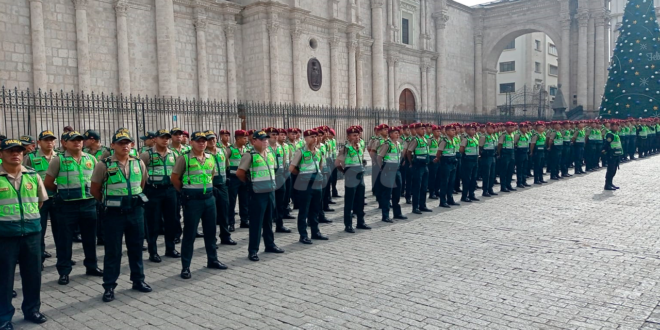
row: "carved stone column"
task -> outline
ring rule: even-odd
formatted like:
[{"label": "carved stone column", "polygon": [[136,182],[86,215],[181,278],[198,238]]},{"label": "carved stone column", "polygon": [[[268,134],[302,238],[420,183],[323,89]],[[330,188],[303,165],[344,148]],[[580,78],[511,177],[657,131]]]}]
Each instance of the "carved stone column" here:
[{"label": "carved stone column", "polygon": [[78,90],[82,92],[89,92],[91,87],[91,82],[89,60],[89,46],[88,31],[87,12],[86,12],[88,0],[73,0],[76,14],[76,34],[77,54],[78,86]]},{"label": "carved stone column", "polygon": [[337,107],[341,105],[340,80],[339,61],[341,41],[338,35],[335,33],[330,39],[331,73],[331,104],[333,107]]},{"label": "carved stone column", "polygon": [[159,94],[162,96],[177,96],[177,77],[178,67],[176,55],[175,35],[176,31],[174,25],[174,11],[173,0],[155,0],[157,43],[158,74],[159,86]]},{"label": "carved stone column", "polygon": [[372,0],[371,6],[372,10],[372,37],[374,41],[372,47],[372,89],[373,107],[378,108],[386,108],[385,89],[384,85],[385,79],[384,66],[383,35],[383,12],[382,12],[384,0]]},{"label": "carved stone column", "polygon": [[356,50],[356,108],[363,108],[365,105],[364,99],[363,68],[363,61],[362,59],[364,55],[364,51],[359,44]]},{"label": "carved stone column", "polygon": [[235,24],[232,17],[229,17],[225,19],[230,22],[224,25],[224,28],[226,40],[226,68],[227,90],[227,98],[229,102],[235,101],[237,98],[236,73],[235,46],[235,35],[234,37],[235,29]]},{"label": "carved stone column", "polygon": [[206,33],[207,20],[206,15],[203,9],[198,7],[199,8],[195,8],[195,18],[194,25],[196,30],[197,52],[197,62],[198,84],[198,95],[201,100],[208,100],[208,94],[209,85],[208,80],[208,65],[207,54]]},{"label": "carved stone column", "polygon": [[395,92],[396,94],[395,85],[395,81],[394,77],[395,73],[395,66],[396,58],[391,55],[387,57],[388,73],[388,109],[395,109]]},{"label": "carved stone column", "polygon": [[280,101],[279,89],[279,85],[278,81],[279,77],[279,55],[278,46],[279,48],[278,38],[279,24],[277,15],[273,14],[270,19],[268,23],[267,28],[269,36],[270,50],[270,90],[271,96],[270,98],[271,102],[276,103]]},{"label": "carved stone column", "polygon": [[[586,110],[593,110],[594,102],[594,66],[595,60],[594,55],[596,54],[597,50],[594,49],[595,45],[595,24],[593,16],[588,19],[587,34],[588,45],[587,46],[587,101]],[[602,54],[599,51],[598,54]]]},{"label": "carved stone column", "polygon": [[358,42],[354,33],[349,33],[348,50],[348,70],[349,86],[348,93],[349,107],[354,108],[356,107],[357,103],[356,95],[357,91],[356,76],[356,51],[358,46]]},{"label": "carved stone column", "polygon": [[128,4],[127,0],[118,0],[115,5],[117,30],[117,47],[118,55],[117,59],[118,65],[118,71],[119,93],[127,96],[131,94],[130,73],[129,51],[128,46],[128,31],[127,18]]},{"label": "carved stone column", "polygon": [[588,43],[587,37],[587,33],[589,14],[585,10],[578,13],[579,32],[578,35],[579,40],[578,45],[578,73],[577,78],[578,82],[577,95],[578,105],[582,105],[585,109],[588,105],[587,98],[588,80],[587,73],[587,67],[588,51],[587,47]]},{"label": "carved stone column", "polygon": [[572,95],[570,82],[571,78],[570,69],[570,35],[571,19],[567,12],[566,14],[562,16],[561,21],[562,36],[559,61],[560,59],[560,75],[559,79],[564,97],[570,108],[572,105],[573,95]]},{"label": "carved stone column", "polygon": [[476,34],[474,37],[475,53],[474,91],[475,91],[474,97],[475,105],[475,113],[479,114],[484,112],[484,102],[483,98],[484,94],[483,87],[484,86],[483,79],[483,36],[480,34]]},{"label": "carved stone column", "polygon": [[426,59],[423,59],[420,66],[421,74],[421,89],[420,93],[422,94],[421,96],[422,102],[421,106],[421,110],[424,111],[428,110],[428,103],[427,84],[428,78],[427,76],[428,66],[425,60]]},{"label": "carved stone column", "polygon": [[32,46],[32,60],[33,82],[33,88],[35,92],[42,91],[46,92],[48,87],[47,84],[46,56],[45,45],[45,35],[43,11],[43,7],[42,0],[30,0],[30,23]]},{"label": "carved stone column", "polygon": [[296,18],[293,22],[291,32],[293,62],[292,63],[293,89],[293,100],[294,104],[303,104],[303,79],[305,75],[304,71],[302,70],[304,63],[301,63],[300,55],[302,28],[302,19]]},{"label": "carved stone column", "polygon": [[608,56],[609,51],[606,52],[607,47],[605,41],[606,22],[609,22],[609,16],[601,14],[595,17],[595,62],[594,95],[594,110],[598,108],[600,105],[605,86],[606,72],[606,68],[607,64],[605,60]]},{"label": "carved stone column", "polygon": [[[444,11],[433,13],[433,17],[435,21],[436,41],[436,51],[438,55],[436,59],[436,104],[435,102],[436,111],[445,112],[444,99],[444,94],[443,96],[445,82],[444,79],[444,68],[446,60],[445,47],[446,47],[445,28],[448,21],[449,17]],[[475,77],[477,72],[475,69]],[[477,112],[481,109],[477,108]]]}]

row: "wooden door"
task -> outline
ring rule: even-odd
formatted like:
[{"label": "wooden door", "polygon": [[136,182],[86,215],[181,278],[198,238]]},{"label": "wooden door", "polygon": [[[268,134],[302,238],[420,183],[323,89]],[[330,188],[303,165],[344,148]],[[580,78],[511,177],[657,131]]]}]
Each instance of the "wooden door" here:
[{"label": "wooden door", "polygon": [[408,124],[414,122],[415,103],[415,99],[413,93],[408,89],[404,89],[400,95],[399,102],[400,118],[403,124]]}]

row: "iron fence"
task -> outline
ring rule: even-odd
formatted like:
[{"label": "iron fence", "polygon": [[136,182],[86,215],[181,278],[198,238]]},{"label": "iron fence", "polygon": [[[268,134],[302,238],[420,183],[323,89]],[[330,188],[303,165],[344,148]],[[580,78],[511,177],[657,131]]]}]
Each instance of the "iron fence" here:
[{"label": "iron fence", "polygon": [[255,129],[267,127],[299,127],[303,129],[326,125],[336,129],[339,139],[344,139],[346,127],[360,124],[367,129],[379,124],[398,125],[416,122],[429,122],[438,124],[476,122],[495,122],[546,119],[536,117],[501,114],[491,115],[480,115],[461,113],[400,111],[391,109],[336,107],[247,102],[204,101],[165,97],[128,96],[100,94],[82,94],[71,92],[32,92],[28,90],[9,89],[2,87],[0,98],[0,119],[1,133],[9,137],[28,135],[36,136],[39,132],[49,129],[59,136],[65,126],[70,126],[79,131],[91,129],[97,130],[105,142],[119,127],[124,127],[137,136],[147,132],[178,127],[189,131],[226,129],[232,132],[238,129]]}]

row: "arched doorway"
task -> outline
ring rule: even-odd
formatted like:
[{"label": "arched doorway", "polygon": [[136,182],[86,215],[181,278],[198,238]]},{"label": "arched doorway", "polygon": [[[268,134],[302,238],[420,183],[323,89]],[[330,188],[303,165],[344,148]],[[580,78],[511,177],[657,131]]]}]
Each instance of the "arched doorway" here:
[{"label": "arched doorway", "polygon": [[414,114],[416,106],[415,98],[411,90],[406,88],[401,92],[399,100],[400,119],[403,124],[408,124],[414,122]]}]

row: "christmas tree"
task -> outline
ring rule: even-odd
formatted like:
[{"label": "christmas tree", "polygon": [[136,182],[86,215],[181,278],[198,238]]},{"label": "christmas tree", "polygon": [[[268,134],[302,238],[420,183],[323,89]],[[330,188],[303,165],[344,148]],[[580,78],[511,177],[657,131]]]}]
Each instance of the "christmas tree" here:
[{"label": "christmas tree", "polygon": [[638,118],[660,116],[660,30],[656,18],[653,0],[628,0],[619,30],[620,34],[615,46],[608,70],[609,74],[599,110],[601,118],[618,118],[623,119],[631,117]]}]

